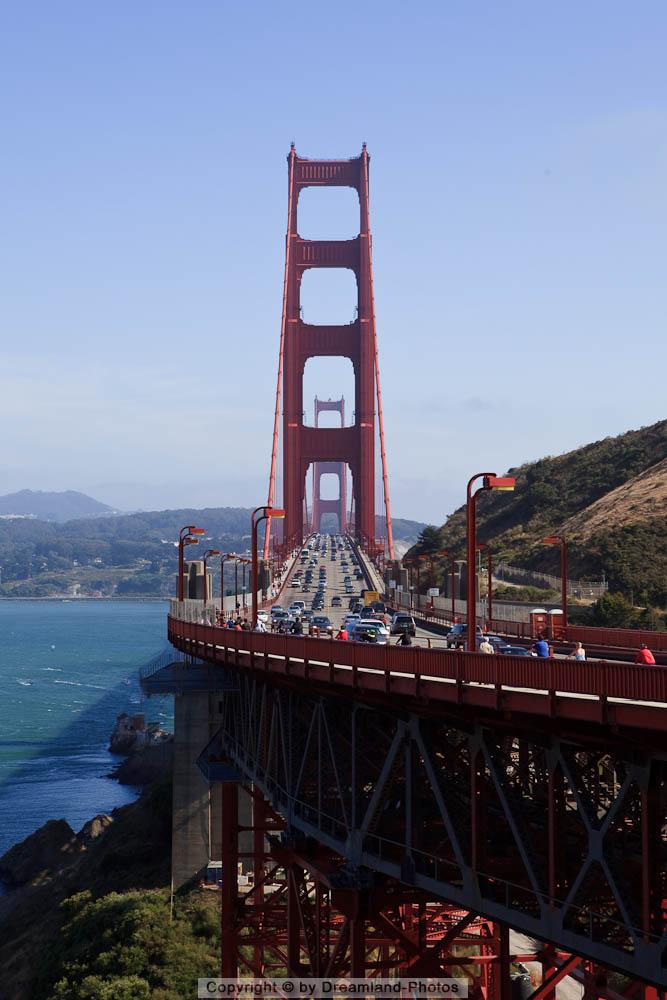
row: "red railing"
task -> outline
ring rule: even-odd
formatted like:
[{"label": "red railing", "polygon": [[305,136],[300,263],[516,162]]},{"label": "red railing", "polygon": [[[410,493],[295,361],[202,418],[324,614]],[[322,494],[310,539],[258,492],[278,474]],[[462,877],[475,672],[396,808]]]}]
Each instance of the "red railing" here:
[{"label": "red railing", "polygon": [[584,645],[612,647],[623,649],[638,649],[643,642],[654,652],[667,652],[667,632],[613,628],[590,627],[567,625],[567,639],[573,641],[581,641]]},{"label": "red railing", "polygon": [[[667,632],[586,626],[570,625],[566,627],[565,641],[574,643],[580,640],[585,646],[623,650],[637,650],[643,642],[654,652],[667,652]],[[530,622],[519,622],[503,619],[493,619],[490,623],[482,616],[477,616],[477,623],[491,632],[523,639],[532,639],[536,637],[534,628]],[[414,608],[412,612],[415,618],[440,624],[451,624],[451,613],[441,609],[422,608],[418,610]],[[457,620],[465,621],[465,615],[457,614]],[[556,620],[557,628],[561,624]]]},{"label": "red railing", "polygon": [[[655,726],[655,716],[629,709],[667,710],[667,667],[593,661],[586,662],[489,655],[465,652],[347,642],[328,639],[236,631],[212,626],[192,624],[169,617],[169,640],[175,645],[204,659],[310,679],[330,680],[360,689],[425,695],[423,682],[427,682],[429,698],[506,708],[604,721],[610,708],[608,698],[649,704],[626,706],[614,703],[615,721],[630,724],[634,718]],[[460,694],[462,685],[473,685],[465,688],[465,695]]]}]

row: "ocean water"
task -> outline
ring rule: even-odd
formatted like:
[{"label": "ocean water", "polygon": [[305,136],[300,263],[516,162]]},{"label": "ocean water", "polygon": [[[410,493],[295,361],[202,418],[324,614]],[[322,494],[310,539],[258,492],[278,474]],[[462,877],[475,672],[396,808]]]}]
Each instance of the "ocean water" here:
[{"label": "ocean water", "polygon": [[95,813],[106,812],[135,798],[137,790],[120,784],[107,776],[118,759],[106,750],[115,717],[123,711],[140,712],[171,730],[174,715],[170,697],[143,700],[138,682],[138,669],[166,647],[166,603],[52,601],[0,602],[0,855],[51,818],[65,818],[77,832]]}]

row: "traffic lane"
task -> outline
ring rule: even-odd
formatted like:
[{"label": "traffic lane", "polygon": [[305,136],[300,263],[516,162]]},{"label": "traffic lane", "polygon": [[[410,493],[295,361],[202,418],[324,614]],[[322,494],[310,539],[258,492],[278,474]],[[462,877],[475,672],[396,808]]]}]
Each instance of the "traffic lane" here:
[{"label": "traffic lane", "polygon": [[[313,550],[306,562],[302,564],[299,556],[287,582],[282,603],[285,609],[295,600],[304,600],[307,609],[311,609],[312,602],[317,591],[320,578],[320,570],[323,566],[326,571],[326,585],[323,608],[313,613],[328,616],[336,634],[339,630],[348,611],[350,598],[360,599],[361,591],[366,585],[365,579],[357,580],[354,576],[355,567],[351,562],[352,551],[347,547],[343,548],[337,547],[336,560],[332,560],[331,538],[327,535],[325,555],[322,550]],[[312,580],[308,585],[308,590],[304,593],[303,586],[293,587],[295,576],[303,579],[308,568],[312,570]],[[352,592],[347,594],[344,579],[345,575],[351,576]],[[340,606],[332,604],[335,597],[340,599]],[[303,545],[313,540],[313,535]],[[342,562],[348,563],[344,569]],[[311,565],[312,558],[317,561]]]}]

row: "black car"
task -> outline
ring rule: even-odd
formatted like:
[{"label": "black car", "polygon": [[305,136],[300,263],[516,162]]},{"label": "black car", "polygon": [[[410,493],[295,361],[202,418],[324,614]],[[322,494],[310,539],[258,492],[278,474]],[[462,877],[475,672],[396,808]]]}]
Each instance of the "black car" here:
[{"label": "black car", "polygon": [[340,607],[342,603],[341,598],[340,596],[334,596],[331,603],[333,607]]},{"label": "black car", "polygon": [[[459,623],[461,624],[454,624],[446,636],[446,644],[447,648],[465,648],[467,640],[467,624]],[[480,626],[476,626],[477,641],[478,645],[482,636],[482,630]]]},{"label": "black car", "polygon": [[496,650],[503,655],[522,656],[530,656],[532,655],[527,648],[520,646],[505,645]]}]

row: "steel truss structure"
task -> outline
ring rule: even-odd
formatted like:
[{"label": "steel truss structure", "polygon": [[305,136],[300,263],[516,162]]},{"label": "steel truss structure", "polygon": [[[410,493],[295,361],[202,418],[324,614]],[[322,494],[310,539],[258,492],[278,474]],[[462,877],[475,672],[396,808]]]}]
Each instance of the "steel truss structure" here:
[{"label": "steel truss structure", "polygon": [[[462,913],[477,936],[486,925],[492,953],[505,970],[510,957],[501,929],[512,927],[552,945],[551,976],[583,961],[591,984],[591,962],[622,972],[635,984],[667,985],[665,917],[666,757],[647,741],[622,739],[601,727],[590,727],[590,735],[526,728],[502,718],[482,722],[455,717],[400,710],[276,684],[263,677],[240,671],[238,693],[227,694],[222,728],[203,756],[204,761],[226,759],[235,769],[235,778],[251,785],[272,819],[258,838],[255,853],[264,854],[265,835],[273,834],[272,865],[282,866],[284,886],[277,896],[288,908],[272,927],[287,926],[287,943],[275,958],[290,968],[316,969],[340,968],[360,974],[391,967],[431,970],[451,967],[455,957],[446,948],[460,942]],[[237,954],[248,912],[222,949]],[[429,952],[433,921],[441,923],[443,951]],[[362,932],[354,922],[354,912],[365,913]],[[234,797],[233,784],[227,783],[224,795]],[[383,945],[374,935],[388,933]]]}]

